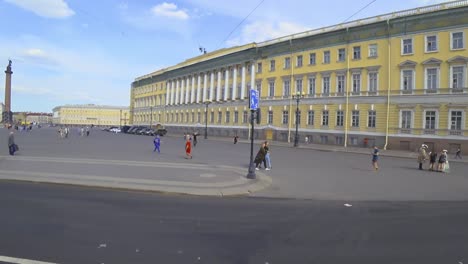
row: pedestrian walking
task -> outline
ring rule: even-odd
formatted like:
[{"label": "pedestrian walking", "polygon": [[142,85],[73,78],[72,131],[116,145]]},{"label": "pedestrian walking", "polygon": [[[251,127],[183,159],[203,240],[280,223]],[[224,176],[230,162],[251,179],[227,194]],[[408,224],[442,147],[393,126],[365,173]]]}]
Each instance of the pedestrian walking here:
[{"label": "pedestrian walking", "polygon": [[238,140],[238,135],[235,135],[234,138],[234,144],[237,144]]},{"label": "pedestrian walking", "polygon": [[306,145],[307,143],[308,145],[309,139],[309,137],[307,136],[305,136],[304,140]]},{"label": "pedestrian walking", "polygon": [[263,161],[266,169],[266,163],[265,158],[266,152],[265,147],[265,143],[262,143],[262,144],[256,156],[254,161],[256,166],[256,170],[258,170],[260,169],[260,165]]},{"label": "pedestrian walking", "polygon": [[9,154],[13,156],[15,152],[19,149],[18,147],[15,143],[14,136],[14,132],[12,131],[10,131],[8,139]]},{"label": "pedestrian walking", "polygon": [[461,154],[461,150],[459,147],[458,150],[456,152],[454,159],[458,159],[456,158],[462,159]]},{"label": "pedestrian walking", "polygon": [[90,129],[88,125],[86,128],[86,136],[89,136],[90,132]]},{"label": "pedestrian walking", "polygon": [[422,170],[423,168],[423,164],[427,158],[427,154],[426,150],[428,146],[424,144],[422,144],[420,148],[419,148],[417,160],[419,164],[419,170]]},{"label": "pedestrian walking", "polygon": [[189,159],[190,157],[190,159],[194,158],[192,156],[192,144],[190,138],[190,137],[187,133],[186,138],[185,148],[186,154],[186,158]]},{"label": "pedestrian walking", "polygon": [[372,163],[374,170],[378,170],[379,168],[378,164],[379,154],[379,150],[377,146],[374,146],[374,148],[372,154]]},{"label": "pedestrian walking", "polygon": [[198,133],[196,132],[194,133],[193,134],[193,146],[196,147],[197,143],[197,137]]},{"label": "pedestrian walking", "polygon": [[153,141],[154,145],[154,149],[153,152],[158,151],[159,154],[160,152],[160,136],[158,135],[157,134]]},{"label": "pedestrian walking", "polygon": [[447,161],[447,150],[442,150],[442,151],[439,157],[438,166],[438,171],[440,172],[444,172],[446,163]]},{"label": "pedestrian walking", "polygon": [[437,159],[437,152],[433,151],[429,153],[429,157],[430,163],[429,170],[432,171],[437,170],[437,168],[435,168],[436,164],[435,166]]},{"label": "pedestrian walking", "polygon": [[266,151],[265,158],[265,170],[271,170],[272,166],[271,168],[271,162],[270,151],[269,142],[267,141],[265,141],[265,153]]}]

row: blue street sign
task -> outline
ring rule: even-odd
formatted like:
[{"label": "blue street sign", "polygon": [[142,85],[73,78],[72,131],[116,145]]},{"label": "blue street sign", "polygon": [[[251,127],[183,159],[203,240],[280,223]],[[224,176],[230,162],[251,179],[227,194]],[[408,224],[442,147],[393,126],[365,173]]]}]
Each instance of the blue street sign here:
[{"label": "blue street sign", "polygon": [[251,89],[250,92],[250,109],[253,110],[254,110],[258,109],[259,101],[259,95],[257,90],[253,89]]}]

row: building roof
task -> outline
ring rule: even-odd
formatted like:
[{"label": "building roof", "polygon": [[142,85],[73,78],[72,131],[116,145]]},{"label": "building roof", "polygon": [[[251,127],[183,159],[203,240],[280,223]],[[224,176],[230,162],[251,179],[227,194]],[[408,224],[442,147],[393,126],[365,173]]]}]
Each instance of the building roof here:
[{"label": "building roof", "polygon": [[53,108],[53,111],[56,111],[62,108],[73,108],[92,109],[110,109],[127,110],[130,108],[127,106],[111,106],[105,105],[87,104],[75,104],[77,105],[71,104],[65,104],[67,105],[58,106]]},{"label": "building roof", "polygon": [[398,18],[406,17],[445,10],[453,9],[468,6],[468,0],[460,0],[458,1],[454,1],[405,10],[357,20],[353,21],[311,30],[299,33],[289,35],[257,43],[254,42],[240,46],[225,48],[211,52],[185,60],[185,61],[169,67],[161,69],[145,75],[135,78],[135,81],[138,81],[165,73],[174,70],[189,66],[201,62],[210,60],[253,48],[259,48],[297,39],[305,38],[316,35],[367,25],[392,20]]}]

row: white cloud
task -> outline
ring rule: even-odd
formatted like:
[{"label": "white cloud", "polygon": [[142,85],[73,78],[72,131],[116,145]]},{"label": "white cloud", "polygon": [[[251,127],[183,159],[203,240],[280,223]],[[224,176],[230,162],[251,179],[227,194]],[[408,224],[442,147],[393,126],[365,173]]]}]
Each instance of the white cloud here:
[{"label": "white cloud", "polygon": [[128,8],[128,3],[126,2],[122,2],[118,4],[117,7],[119,9],[123,10],[127,10]]},{"label": "white cloud", "polygon": [[228,46],[241,45],[253,42],[259,42],[289,35],[306,31],[312,29],[298,24],[284,21],[275,22],[271,21],[255,21],[257,22],[250,23],[244,26],[241,31],[240,36],[230,39],[226,43]]},{"label": "white cloud", "polygon": [[151,8],[151,11],[154,15],[184,20],[187,20],[189,17],[188,13],[184,10],[178,9],[177,5],[173,3],[167,3],[165,2],[163,3],[155,6]]},{"label": "white cloud", "polygon": [[42,17],[51,18],[65,18],[73,15],[76,13],[71,9],[70,9],[67,3],[63,0],[3,0],[5,1],[32,12]]}]

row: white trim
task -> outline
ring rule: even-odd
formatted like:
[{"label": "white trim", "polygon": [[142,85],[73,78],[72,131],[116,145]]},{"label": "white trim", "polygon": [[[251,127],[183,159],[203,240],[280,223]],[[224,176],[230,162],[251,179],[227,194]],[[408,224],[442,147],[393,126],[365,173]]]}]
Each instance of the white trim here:
[{"label": "white trim", "polygon": [[[373,58],[379,57],[378,56],[378,43],[371,43],[373,44],[369,44],[368,47],[368,57]],[[376,53],[374,57],[371,53],[371,46],[375,46],[377,48],[375,49]]]},{"label": "white trim", "polygon": [[[414,45],[414,38],[412,37],[405,37],[401,39],[401,41],[400,54],[404,56],[405,55],[413,55],[414,53],[415,48]],[[409,53],[404,53],[404,40],[409,40],[407,39],[411,39],[411,51],[413,52]]]},{"label": "white trim", "polygon": [[[399,123],[398,125],[399,129],[412,129],[416,128],[414,126],[415,115],[414,117],[414,110],[412,109],[400,109],[399,114]],[[403,128],[402,125],[402,112],[404,111],[410,111],[411,113],[411,123],[410,128]]]},{"label": "white trim", "polygon": [[451,90],[452,89],[454,88],[452,84],[453,71],[453,67],[463,67],[463,82],[464,82],[462,87],[455,89],[460,89],[468,87],[468,75],[467,68],[468,68],[466,64],[454,63],[456,64],[451,64],[449,70],[449,82],[448,86]]},{"label": "white trim", "polygon": [[[428,34],[424,36],[424,47],[425,53],[431,53],[438,52],[439,50],[439,40],[437,32],[432,34]],[[432,37],[435,36],[436,40],[436,49],[434,50],[428,51],[428,44],[427,39],[428,37]]]},{"label": "white trim", "polygon": [[428,84],[427,86],[428,77],[427,70],[432,69],[436,69],[437,77],[436,75],[437,81],[436,88],[435,88],[436,90],[440,88],[440,68],[438,65],[437,67],[431,66],[426,66],[428,67],[424,67],[424,90],[428,91]]},{"label": "white trim", "polygon": [[439,129],[439,111],[438,109],[434,109],[430,108],[431,109],[424,109],[423,113],[422,122],[422,126],[421,126],[423,130],[429,130],[432,128],[427,128],[425,127],[426,121],[426,112],[429,111],[435,111],[436,114],[435,119],[435,128],[433,129]]},{"label": "white trim", "polygon": [[448,114],[447,129],[450,130],[451,130],[451,119],[452,111],[461,111],[462,113],[462,117],[461,130],[465,130],[465,122],[466,114],[465,109],[455,108],[449,108],[448,110]]},{"label": "white trim", "polygon": [[415,69],[411,68],[404,68],[400,70],[400,90],[402,91],[406,91],[408,90],[404,90],[404,86],[403,84],[404,80],[404,76],[403,72],[406,71],[412,71],[412,86],[411,93],[413,93],[415,89],[416,78],[415,77]]},{"label": "white trim", "polygon": [[[449,33],[450,39],[449,46],[451,51],[456,51],[465,49],[466,45],[466,40],[465,35],[466,35],[462,28],[461,29],[456,31],[452,31]],[[463,48],[458,48],[454,49],[453,46],[453,34],[456,33],[462,33]]]}]

